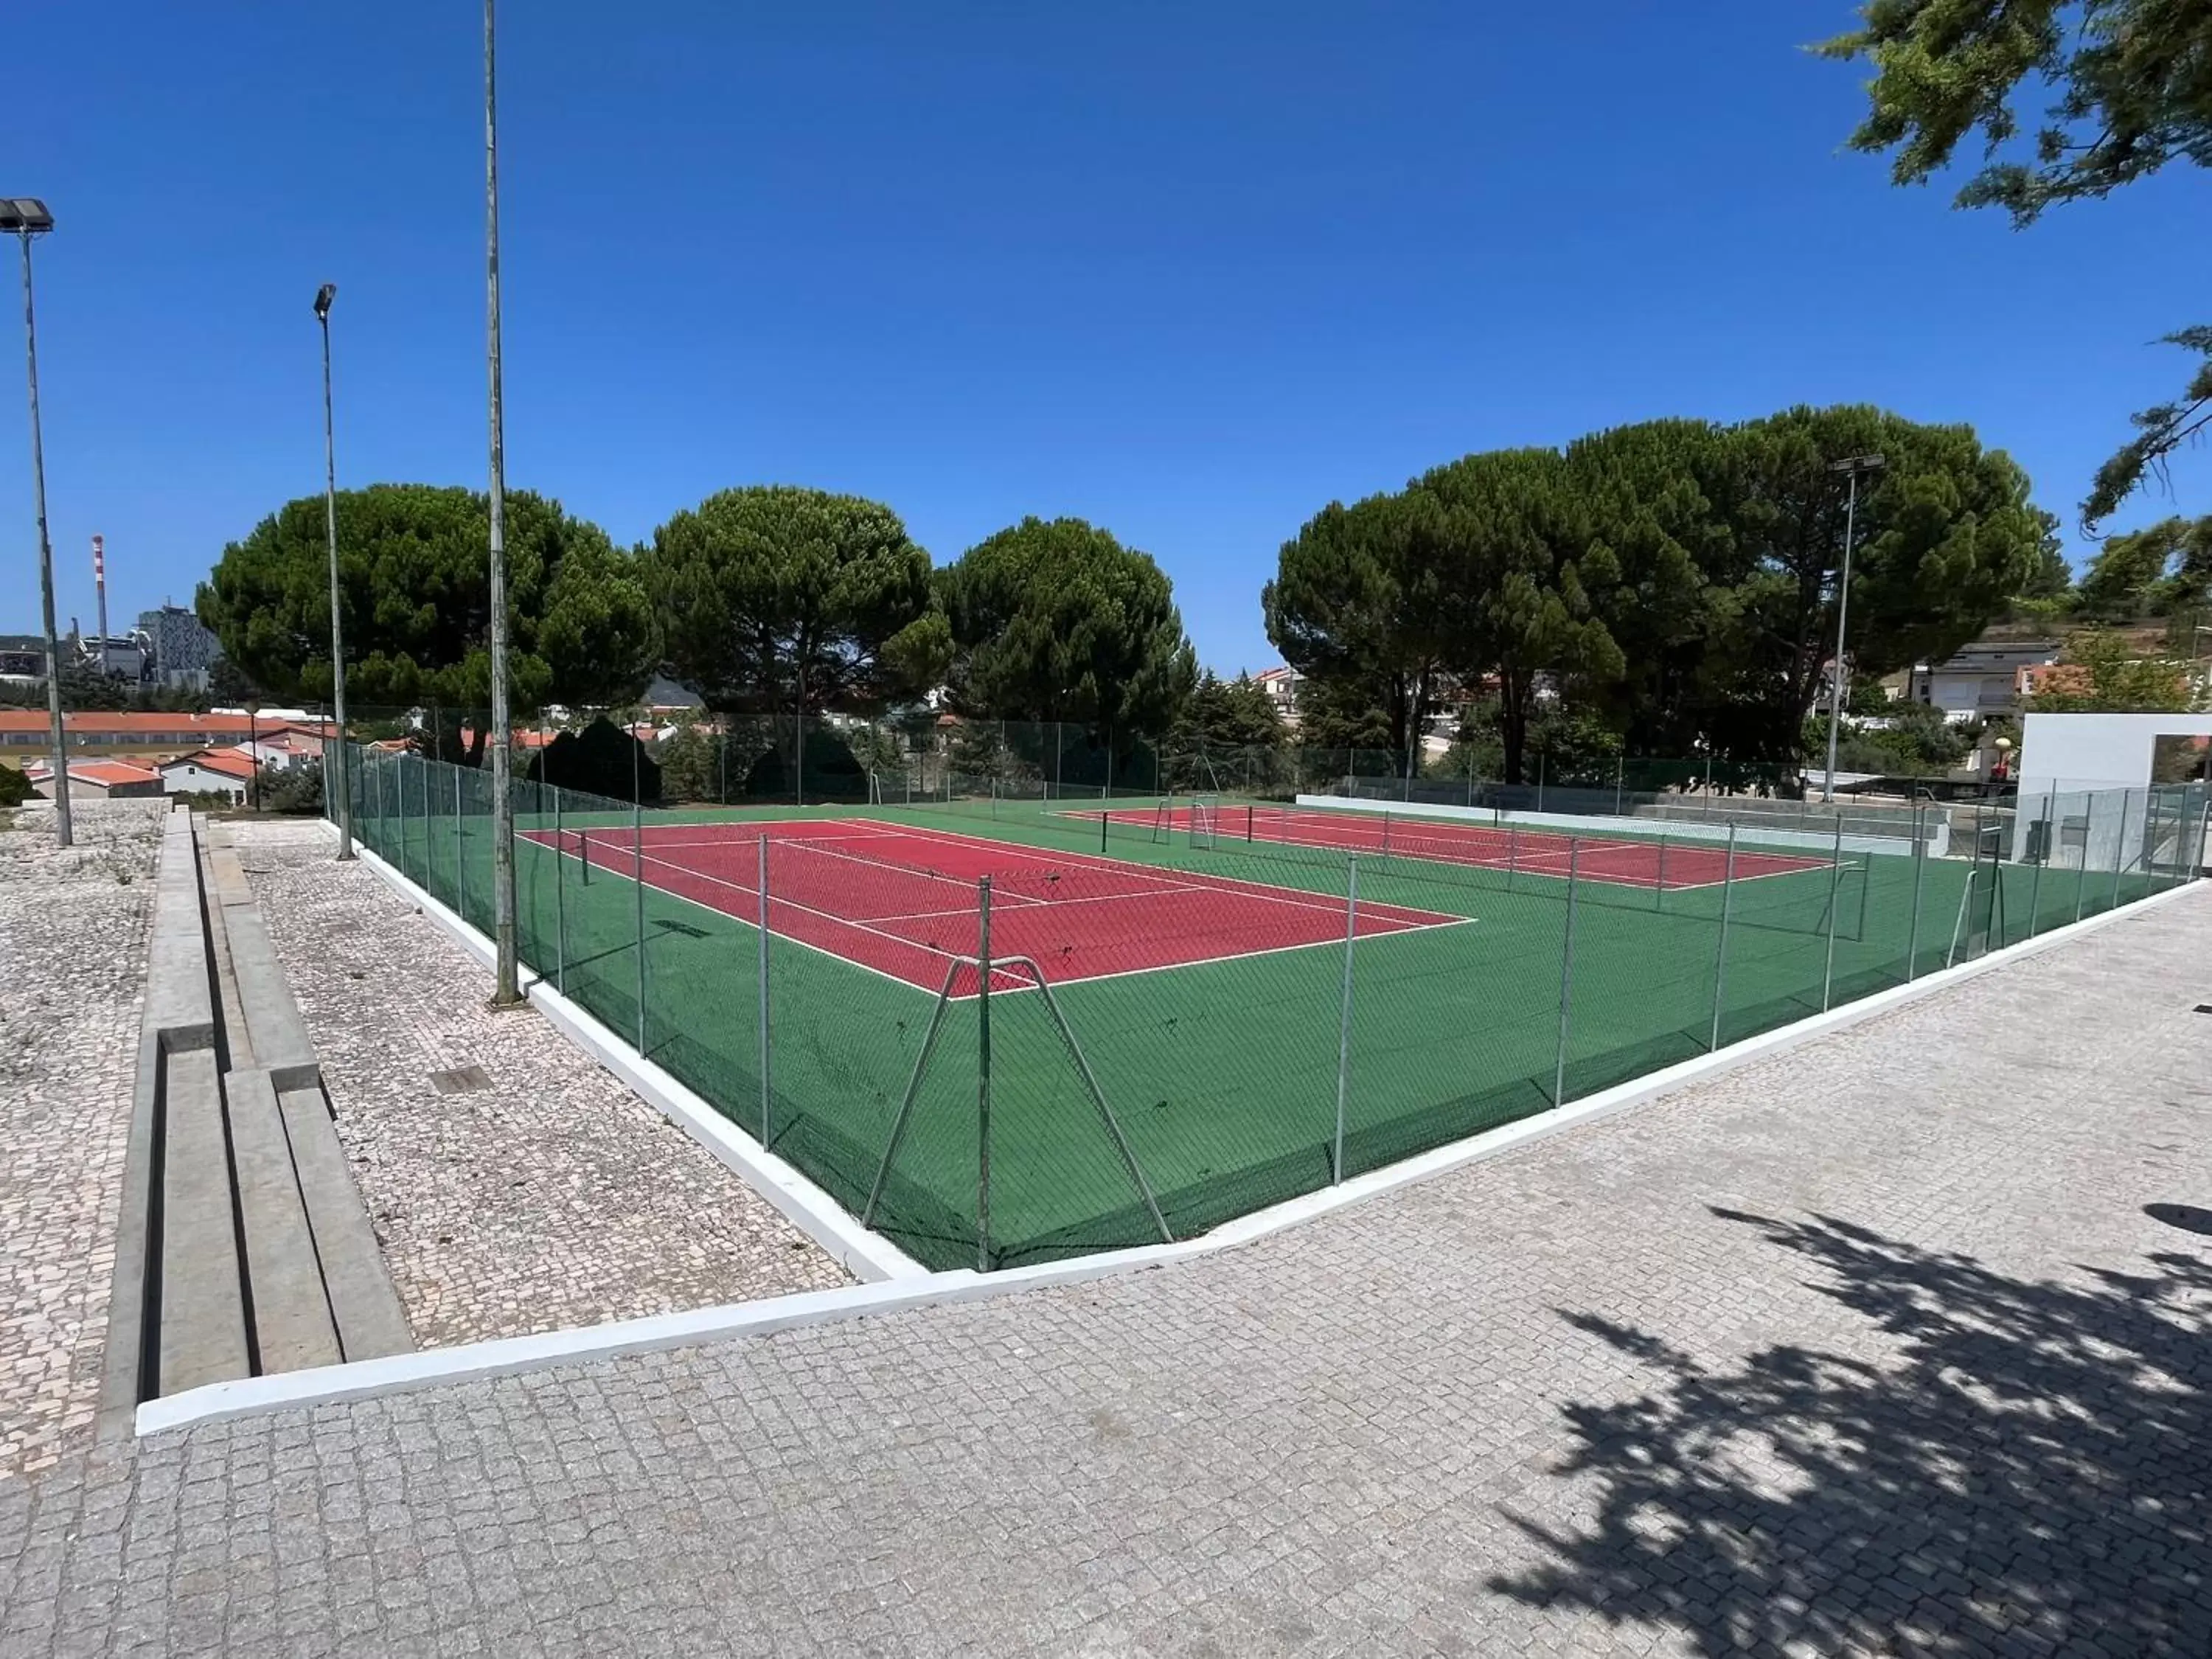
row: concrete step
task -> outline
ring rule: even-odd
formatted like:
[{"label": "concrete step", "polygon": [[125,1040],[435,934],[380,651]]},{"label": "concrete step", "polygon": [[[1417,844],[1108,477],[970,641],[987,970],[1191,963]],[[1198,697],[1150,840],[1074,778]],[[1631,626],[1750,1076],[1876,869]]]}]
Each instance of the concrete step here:
[{"label": "concrete step", "polygon": [[319,1085],[283,1090],[279,1097],[300,1191],[317,1246],[325,1286],[342,1357],[348,1361],[414,1351],[415,1343],[363,1201],[355,1184],[322,1088]]},{"label": "concrete step", "polygon": [[251,1321],[258,1370],[264,1374],[337,1363],[343,1357],[319,1257],[278,1097],[267,1070],[233,1071],[225,1080],[240,1219],[245,1242],[246,1280],[251,1293]]}]

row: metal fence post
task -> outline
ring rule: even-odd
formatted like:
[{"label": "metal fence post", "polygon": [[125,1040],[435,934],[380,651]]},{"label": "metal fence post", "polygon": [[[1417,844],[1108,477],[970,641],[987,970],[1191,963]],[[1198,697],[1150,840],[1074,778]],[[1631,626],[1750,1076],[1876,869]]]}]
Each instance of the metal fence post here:
[{"label": "metal fence post", "polygon": [[1508,890],[1511,891],[1517,868],[1518,836],[1517,825],[1508,824],[1509,840]]},{"label": "metal fence post", "polygon": [[2122,872],[2127,837],[2129,797],[2132,792],[2125,789],[2118,791],[2120,811],[2112,861],[2113,877],[2108,910],[2118,908]]},{"label": "metal fence post", "polygon": [[647,1054],[647,981],[644,890],[644,868],[641,811],[641,744],[633,737],[633,874],[636,956],[637,1047],[641,1058]]},{"label": "metal fence post", "polygon": [[1621,816],[1623,809],[1624,757],[1617,755],[1616,759],[1615,816]]},{"label": "metal fence post", "polygon": [[1926,861],[1926,837],[1924,825],[1924,809],[1917,805],[1914,847],[1914,874],[1906,969],[1906,982],[1911,982],[1917,975],[1917,956],[1921,920],[1923,886]]},{"label": "metal fence post", "polygon": [[2044,867],[2050,861],[2055,835],[2055,805],[2056,787],[2047,791],[2041,822],[2042,831],[2034,875],[2032,881],[2028,936],[2032,938],[2041,930],[2040,896]]},{"label": "metal fence post", "polygon": [[1571,1020],[1574,932],[1578,884],[1579,839],[1571,837],[1569,884],[1563,939],[1562,967],[1558,1044],[1553,1106],[1556,1108],[1564,1103],[1564,1079]]},{"label": "metal fence post", "polygon": [[1831,1006],[1834,960],[1835,938],[1838,908],[1843,818],[1840,811],[1836,815],[1826,941],[1822,1008],[1825,1012]]},{"label": "metal fence post", "polygon": [[989,1272],[990,1119],[992,1065],[989,1006],[990,979],[992,975],[990,936],[991,877],[985,875],[978,882],[978,982],[977,1002],[979,1024],[977,1241],[979,1273]]},{"label": "metal fence post", "polygon": [[552,786],[553,813],[553,845],[556,906],[556,989],[565,996],[566,934],[565,913],[565,855],[562,850],[561,820],[562,789]]},{"label": "metal fence post", "polygon": [[[1540,814],[1544,810],[1545,762],[1545,752],[1540,750],[1539,757],[1536,810]],[[1572,855],[1571,848],[1571,860]]]},{"label": "metal fence post", "polygon": [[1724,869],[1723,910],[1720,917],[1716,962],[1711,1030],[1708,1051],[1717,1051],[1719,1045],[1723,1004],[1726,952],[1732,908],[1734,867],[1735,860],[1736,824],[1729,823]]},{"label": "metal fence post", "polygon": [[758,842],[757,865],[758,1038],[761,1089],[761,1144],[764,1151],[770,1146],[771,1120],[770,952],[769,935],[770,901],[769,837],[764,830]]},{"label": "metal fence post", "polygon": [[453,858],[457,904],[465,919],[466,908],[465,892],[465,844],[463,837],[463,769],[456,766],[454,772],[454,816]]},{"label": "metal fence post", "polygon": [[2094,792],[2084,792],[2085,808],[2083,836],[2076,868],[2076,899],[2074,919],[2077,923],[2083,915],[2089,871],[2090,849],[2094,838],[2095,795]]},{"label": "metal fence post", "polygon": [[1346,855],[1347,892],[1346,945],[1341,979],[1340,1026],[1340,1060],[1337,1083],[1334,1149],[1332,1163],[1334,1181],[1340,1185],[1344,1178],[1343,1152],[1347,1104],[1354,981],[1353,951],[1357,927],[1357,856]]},{"label": "metal fence post", "polygon": [[1659,841],[1657,879],[1655,892],[1655,910],[1663,909],[1663,896],[1666,885],[1668,842],[1666,831],[1662,829]]}]

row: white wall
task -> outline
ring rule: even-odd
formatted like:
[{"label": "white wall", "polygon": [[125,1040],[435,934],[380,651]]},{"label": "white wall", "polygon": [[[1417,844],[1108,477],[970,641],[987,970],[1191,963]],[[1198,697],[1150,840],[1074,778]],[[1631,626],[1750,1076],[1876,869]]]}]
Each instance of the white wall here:
[{"label": "white wall", "polygon": [[[2027,856],[2033,823],[2048,814],[2057,822],[2048,836],[2054,863],[2104,870],[2140,854],[2149,806],[2144,793],[2150,786],[2156,738],[2163,735],[2212,736],[2212,714],[2029,713],[2023,720],[2016,828],[2008,855],[2014,860]],[[2139,792],[2124,799],[2120,791]],[[2080,853],[2069,843],[2080,840]]]},{"label": "white wall", "polygon": [[193,763],[176,763],[160,769],[165,793],[171,794],[220,792],[228,794],[234,802],[243,799],[247,787],[244,781],[228,774],[204,768]]},{"label": "white wall", "polygon": [[2062,793],[2147,787],[2150,781],[2155,738],[2163,735],[2212,736],[2212,714],[2029,714],[2023,721],[2019,785],[2022,799],[2055,789]]}]

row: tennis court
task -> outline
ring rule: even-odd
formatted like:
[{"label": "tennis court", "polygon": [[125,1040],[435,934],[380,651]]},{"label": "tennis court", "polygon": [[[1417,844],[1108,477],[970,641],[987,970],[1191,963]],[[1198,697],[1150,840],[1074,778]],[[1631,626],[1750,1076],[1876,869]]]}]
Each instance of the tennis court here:
[{"label": "tennis court", "polygon": [[[847,818],[524,830],[525,837],[573,860],[577,881],[633,877],[656,889],[787,939],[924,990],[939,990],[953,964],[980,955],[981,882],[990,881],[993,955],[1030,958],[1054,984],[1343,943],[1348,922],[1343,904],[1283,885],[1161,869],[1106,857],[1028,848],[961,833]],[[1361,939],[1427,927],[1468,926],[1468,917],[1377,903],[1361,909],[1351,924]],[[994,975],[994,990],[1025,989],[1026,976]],[[975,994],[973,974],[954,981],[956,996]]]},{"label": "tennis court", "polygon": [[[1949,816],[1947,854],[1904,842],[1810,848],[1741,825],[1733,849],[1630,822],[1607,834],[1249,804],[967,797],[927,805],[661,811],[527,784],[516,795],[517,923],[523,963],[845,1205],[930,1267],[1002,1266],[1182,1237],[2140,897],[2181,877],[2195,805],[2138,793],[2067,804],[2039,836],[1972,806]],[[380,761],[360,779],[363,841],[487,933],[492,923],[489,780],[477,771],[404,757]],[[982,882],[990,881],[991,998],[957,975],[981,951]]]}]

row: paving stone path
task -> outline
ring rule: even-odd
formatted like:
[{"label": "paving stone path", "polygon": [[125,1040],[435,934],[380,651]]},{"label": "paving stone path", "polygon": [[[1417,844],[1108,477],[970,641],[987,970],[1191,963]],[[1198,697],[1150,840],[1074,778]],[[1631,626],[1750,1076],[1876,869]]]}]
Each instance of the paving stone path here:
[{"label": "paving stone path", "polygon": [[18,827],[0,830],[0,1480],[47,1468],[88,1436],[98,1399],[114,1237],[132,1104],[137,1034],[161,802],[77,802],[74,848],[55,847],[50,808],[22,811]]},{"label": "paving stone path", "polygon": [[2209,891],[1656,1104],[1231,1252],[1085,1286],[194,1429],[0,1484],[0,1653],[1432,1654],[2188,1654],[2212,1652],[2204,1492],[2210,1490],[2212,1037]]},{"label": "paving stone path", "polygon": [[[846,1284],[849,1275],[738,1178],[532,1012],[489,1012],[488,971],[362,865],[338,866],[322,824],[235,822],[229,830],[323,1066],[339,1129],[417,1341],[426,1346],[548,1330]],[[481,1067],[484,1085],[441,1093],[437,1073]]]}]

